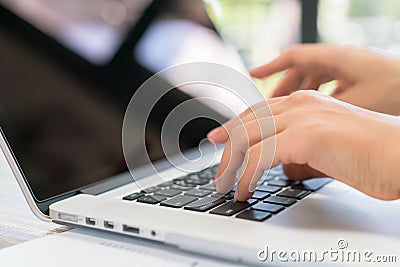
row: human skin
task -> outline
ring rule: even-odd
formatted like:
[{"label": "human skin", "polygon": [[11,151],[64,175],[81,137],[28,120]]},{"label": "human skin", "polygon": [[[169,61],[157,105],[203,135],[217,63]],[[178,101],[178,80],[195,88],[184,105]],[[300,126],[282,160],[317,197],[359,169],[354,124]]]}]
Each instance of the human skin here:
[{"label": "human skin", "polygon": [[[221,160],[219,169],[216,175],[216,182],[218,191],[223,192],[229,191],[235,180],[236,171],[243,165],[240,175],[235,198],[240,201],[244,201],[251,197],[256,186],[256,182],[261,178],[264,170],[282,163],[287,166],[295,166],[290,170],[298,173],[289,178],[300,180],[315,177],[330,177],[347,184],[370,196],[380,199],[391,200],[400,198],[400,166],[397,162],[400,156],[400,118],[367,110],[321,94],[315,91],[299,91],[289,96],[274,98],[258,104],[214,131],[207,136],[216,143],[227,143]],[[275,129],[267,122],[272,119],[275,124]],[[261,111],[269,106],[270,114]]]},{"label": "human skin", "polygon": [[286,74],[277,87],[273,95],[275,97],[287,95],[299,89],[313,90],[317,90],[321,84],[337,79],[338,86],[332,96],[338,99],[364,108],[383,113],[395,115],[400,115],[400,59],[377,53],[364,49],[360,49],[348,46],[341,46],[316,44],[311,45],[300,45],[288,50],[276,59],[265,65],[251,71],[252,76],[259,78],[265,77],[277,72],[286,70]]},{"label": "human skin", "polygon": [[[283,70],[287,71],[285,76],[275,90],[273,98],[249,108],[241,115],[209,133],[208,138],[217,143],[227,143],[216,178],[218,191],[228,191],[233,185],[237,169],[243,165],[235,198],[242,201],[249,198],[264,170],[281,163],[287,176],[295,180],[303,180],[308,178],[329,176],[345,183],[375,198],[388,200],[400,198],[400,180],[396,177],[400,172],[400,168],[396,162],[400,153],[397,148],[399,144],[400,125],[399,118],[380,113],[400,115],[400,60],[368,51],[349,47],[325,45],[302,45],[289,50],[273,61],[252,71],[253,76],[261,78]],[[300,88],[315,90],[322,84],[336,79],[338,86],[333,95],[336,99],[310,91],[292,93]],[[365,108],[361,108],[336,100],[338,99]],[[275,127],[271,127],[271,120],[275,123]],[[275,155],[270,153],[276,148]]]}]

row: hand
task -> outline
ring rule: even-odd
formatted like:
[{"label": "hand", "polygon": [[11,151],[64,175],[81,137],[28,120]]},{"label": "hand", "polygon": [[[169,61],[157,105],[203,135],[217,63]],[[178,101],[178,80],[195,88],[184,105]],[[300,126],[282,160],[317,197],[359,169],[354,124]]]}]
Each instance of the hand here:
[{"label": "hand", "polygon": [[337,79],[337,87],[333,95],[337,99],[368,109],[379,112],[395,115],[400,115],[400,60],[388,57],[365,50],[342,46],[322,45],[302,45],[289,50],[270,63],[253,70],[250,74],[255,77],[261,78],[286,69],[287,73],[275,90],[274,96],[280,96],[287,95],[299,89],[306,89],[317,90],[321,84]]},{"label": "hand", "polygon": [[[289,166],[293,165],[298,172],[301,168],[302,173],[298,174],[297,179],[302,180],[307,178],[328,176],[345,183],[373,197],[381,199],[400,199],[400,166],[397,162],[400,158],[400,118],[371,111],[357,107],[313,91],[298,91],[289,96],[274,98],[256,105],[242,114],[209,133],[208,138],[217,143],[227,142],[216,177],[216,183],[218,191],[229,191],[235,180],[236,171],[243,164],[235,197],[240,201],[249,199],[265,169],[275,166],[281,162]],[[276,128],[270,126],[273,119]]]}]

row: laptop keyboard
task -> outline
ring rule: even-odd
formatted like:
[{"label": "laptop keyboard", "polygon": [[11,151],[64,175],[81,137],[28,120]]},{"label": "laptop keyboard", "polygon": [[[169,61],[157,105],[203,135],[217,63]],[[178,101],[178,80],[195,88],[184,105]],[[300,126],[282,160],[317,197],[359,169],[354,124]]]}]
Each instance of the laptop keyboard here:
[{"label": "laptop keyboard", "polygon": [[241,202],[234,199],[235,186],[230,193],[224,194],[218,193],[213,182],[218,166],[218,164],[196,173],[192,173],[182,177],[147,188],[138,193],[132,193],[122,198],[126,201],[134,201],[151,205],[159,205],[168,208],[181,208],[195,212],[206,212],[218,216],[234,216],[237,218],[255,221],[263,221],[283,211],[288,207],[303,199],[318,190],[331,181],[331,178],[323,178],[313,179],[301,182],[289,180],[284,174],[280,165],[266,172],[263,177],[259,182],[256,190],[251,199]]}]

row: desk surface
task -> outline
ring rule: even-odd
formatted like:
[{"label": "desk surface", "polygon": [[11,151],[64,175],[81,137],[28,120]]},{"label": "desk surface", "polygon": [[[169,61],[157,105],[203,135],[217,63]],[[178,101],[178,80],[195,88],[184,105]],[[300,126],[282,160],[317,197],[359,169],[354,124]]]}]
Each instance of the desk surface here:
[{"label": "desk surface", "polygon": [[0,248],[6,247],[15,244],[30,240],[46,235],[66,230],[65,227],[49,222],[43,222],[35,217],[30,210],[6,161],[0,150]]}]

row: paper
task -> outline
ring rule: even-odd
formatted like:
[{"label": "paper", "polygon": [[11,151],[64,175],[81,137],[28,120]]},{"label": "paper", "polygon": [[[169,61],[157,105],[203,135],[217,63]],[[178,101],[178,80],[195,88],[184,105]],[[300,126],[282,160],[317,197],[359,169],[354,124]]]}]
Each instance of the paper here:
[{"label": "paper", "polygon": [[206,257],[181,251],[173,247],[164,245],[157,242],[143,240],[97,231],[78,229],[59,234],[52,235],[37,239],[0,250],[0,260],[1,266],[28,266],[32,267],[55,266],[116,266],[121,267],[130,266],[160,266],[167,267],[171,266],[178,267],[203,267],[201,266],[214,267],[242,266],[220,260]]}]

